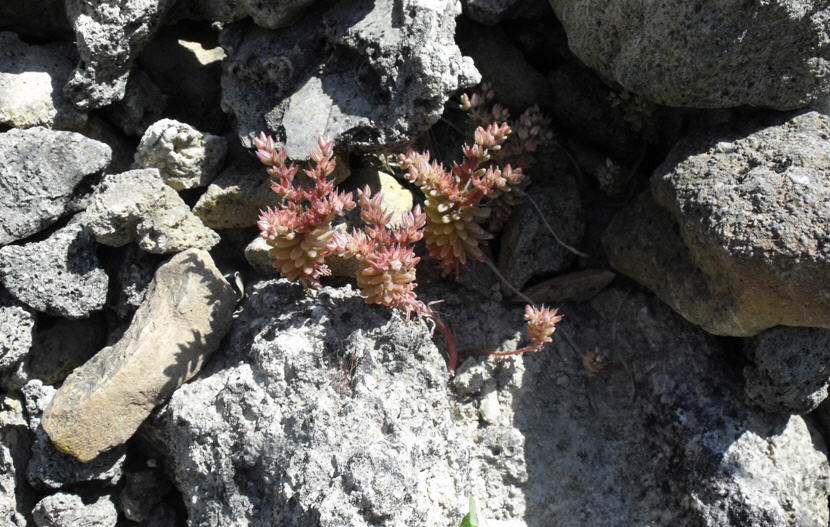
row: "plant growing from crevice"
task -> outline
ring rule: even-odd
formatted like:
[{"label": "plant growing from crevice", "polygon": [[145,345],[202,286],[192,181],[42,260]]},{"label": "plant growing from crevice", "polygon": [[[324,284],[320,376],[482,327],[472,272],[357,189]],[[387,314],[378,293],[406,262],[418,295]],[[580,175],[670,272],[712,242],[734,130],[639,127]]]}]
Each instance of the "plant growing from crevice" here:
[{"label": "plant growing from crevice", "polygon": [[[430,163],[428,153],[417,154],[411,151],[399,161],[408,168],[408,179],[425,190],[428,196],[423,213],[419,207],[404,215],[397,227],[388,227],[392,215],[383,208],[383,194],[373,194],[368,186],[358,191],[357,205],[351,194],[338,191],[327,177],[335,168],[332,142],[321,138],[311,156],[311,166],[304,171],[312,185],[298,188],[293,181],[298,168],[286,161],[286,153],[271,138],[261,134],[255,140],[256,154],[273,178],[272,189],[283,198],[279,206],[261,211],[258,225],[262,236],[270,246],[269,254],[274,260],[274,266],[286,278],[300,281],[307,290],[320,287],[319,278],[331,274],[324,260],[331,253],[358,261],[357,283],[367,302],[402,310],[408,320],[413,313],[433,325],[447,341],[449,371],[454,372],[459,356],[451,333],[431,308],[416,297],[416,265],[421,259],[415,255],[413,245],[424,237],[431,256],[437,259],[445,274],[465,266],[468,258],[481,259],[479,243],[491,237],[479,224],[489,213],[484,199],[508,192],[522,180],[522,170],[489,165],[490,152],[498,151],[510,132],[508,125],[494,123],[486,128],[477,128],[474,145],[464,145],[464,161],[448,171],[435,162]],[[474,350],[468,352],[507,355],[538,351],[547,343],[562,317],[546,307],[527,306],[525,315],[532,345],[510,352]],[[335,217],[352,209],[359,204],[364,227],[343,233],[337,233],[331,223]]]}]

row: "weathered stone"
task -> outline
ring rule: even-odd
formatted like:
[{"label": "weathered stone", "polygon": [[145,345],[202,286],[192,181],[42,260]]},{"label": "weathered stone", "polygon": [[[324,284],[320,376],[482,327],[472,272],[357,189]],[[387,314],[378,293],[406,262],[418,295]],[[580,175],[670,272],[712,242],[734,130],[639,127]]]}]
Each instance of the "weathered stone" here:
[{"label": "weathered stone", "polygon": [[134,69],[130,75],[126,85],[123,99],[114,102],[105,109],[104,113],[109,121],[115,124],[121,132],[129,136],[141,137],[149,126],[161,119],[164,113],[167,96],[143,70]]},{"label": "weathered stone", "polygon": [[209,185],[193,208],[193,212],[209,227],[219,229],[250,227],[256,225],[260,210],[275,206],[280,202],[280,198],[271,188],[271,180],[261,163],[244,162],[233,164],[221,172],[215,181]]},{"label": "weathered stone", "polygon": [[[571,300],[579,302],[584,302],[590,300],[610,284],[617,275],[613,272],[603,269],[586,269],[562,275],[546,280],[534,285],[523,291],[524,294],[535,302],[549,304]],[[514,302],[522,300],[514,297]]]},{"label": "weathered stone", "polygon": [[137,522],[145,522],[149,520],[154,510],[161,502],[164,496],[171,488],[169,482],[156,470],[145,470],[137,472],[129,472],[125,474],[125,484],[118,496],[119,508],[128,519]]},{"label": "weathered stone", "polygon": [[55,446],[83,462],[88,462],[103,452],[122,444],[131,437],[143,420],[177,388],[198,372],[206,358],[214,351],[229,327],[236,304],[235,292],[222,276],[206,252],[194,249],[178,254],[158,269],[144,301],[134,317],[131,325],[119,342],[102,350],[67,378],[44,413],[42,425]]},{"label": "weathered stone", "polygon": [[7,370],[22,360],[30,350],[32,343],[32,336],[35,320],[32,312],[10,296],[4,288],[0,287],[0,370]]},{"label": "weathered stone", "polygon": [[141,249],[156,254],[174,253],[193,248],[209,249],[219,242],[219,235],[207,227],[192,213],[187,205],[171,187],[163,183],[157,169],[143,169],[105,176],[85,214],[85,221],[98,242],[109,246],[121,246],[136,240]]},{"label": "weathered stone", "polygon": [[353,0],[334,4],[315,4],[298,23],[282,30],[270,31],[256,27],[251,23],[238,23],[228,27],[219,39],[228,56],[223,62],[223,108],[235,116],[240,139],[246,147],[251,145],[253,137],[264,129],[284,145],[291,159],[307,159],[319,136],[323,135],[352,148],[367,148],[410,141],[438,120],[449,97],[460,88],[470,87],[480,81],[471,59],[462,57],[453,39],[456,18],[461,7],[455,0],[420,1],[406,0],[402,3],[391,0],[368,1]]},{"label": "weathered stone", "polygon": [[135,155],[135,168],[157,168],[165,183],[178,190],[207,186],[216,176],[225,158],[227,147],[224,138],[210,134],[203,134],[191,126],[171,119],[163,119],[151,125],[143,135]]},{"label": "weathered stone", "polygon": [[777,0],[769,2],[712,2],[703,4],[684,0],[669,0],[656,5],[644,0],[625,0],[611,4],[603,0],[549,0],[567,33],[570,49],[586,64],[630,91],[664,105],[703,108],[718,108],[744,105],[763,106],[782,110],[801,108],[830,91],[830,31],[827,26],[830,10],[825,3],[814,0]]},{"label": "weathered stone", "polygon": [[804,414],[813,410],[827,397],[830,380],[830,330],[817,328],[802,328],[776,327],[762,333],[745,344],[745,351],[752,364],[744,369],[744,376],[746,380],[745,393],[749,402],[771,412],[795,413]]},{"label": "weathered stone", "polygon": [[56,131],[37,127],[25,130],[13,129],[0,135],[0,245],[29,236],[49,226],[65,213],[74,188],[86,176],[100,171],[109,164],[112,154],[111,149],[107,145],[87,138],[77,133]]},{"label": "weathered stone", "polygon": [[[764,518],[776,519],[771,525],[823,525],[827,520],[827,460],[804,419],[773,416],[744,404],[736,378],[711,340],[650,295],[613,290],[600,295],[589,305],[568,305],[560,333],[551,349],[521,358],[466,358],[449,386],[444,365],[425,328],[362,302],[350,288],[325,288],[308,296],[295,284],[269,279],[255,284],[224,349],[198,379],[179,389],[146,430],[165,451],[188,510],[190,523],[219,527],[243,516],[251,527],[271,525],[359,526],[388,524],[441,525],[466,513],[466,495],[475,494],[483,515],[502,525],[764,525]],[[443,290],[442,318],[455,332],[460,347],[515,348],[523,340],[515,333],[523,313],[471,295],[446,291],[446,284],[419,284],[424,300]],[[594,350],[601,345],[608,365],[590,380],[575,349]],[[597,477],[607,484],[597,493]]]},{"label": "weathered stone", "polygon": [[244,256],[246,260],[256,272],[265,276],[275,276],[279,274],[279,270],[273,267],[274,259],[268,254],[271,248],[267,241],[262,236],[256,236],[246,247],[244,251]]},{"label": "weathered stone", "polygon": [[31,350],[15,369],[11,370],[1,384],[9,389],[18,389],[31,380],[38,379],[45,384],[52,385],[60,383],[72,370],[85,362],[104,345],[107,334],[107,325],[102,315],[96,312],[87,318],[77,320],[57,319],[40,323],[34,334]]},{"label": "weathered stone", "polygon": [[63,493],[56,493],[42,499],[33,510],[34,521],[38,527],[115,527],[118,515],[114,505],[108,496],[101,496],[96,502],[86,505],[78,495]]},{"label": "weathered stone", "polygon": [[123,98],[132,64],[144,45],[150,40],[164,20],[165,12],[174,4],[173,0],[130,0],[126,1],[106,0],[92,3],[81,0],[65,0],[66,12],[75,32],[81,67],[77,69],[64,88],[64,93],[79,109],[93,109],[100,108]]},{"label": "weathered stone", "polygon": [[71,45],[53,44],[41,46],[26,44],[20,40],[16,34],[9,32],[0,32],[0,94],[0,124],[4,124],[17,128],[27,128],[35,126],[75,129],[85,124],[87,114],[76,109],[61,95],[61,88],[71,73],[77,59]]},{"label": "weathered stone", "polygon": [[[744,129],[732,133],[723,129],[705,130],[678,143],[652,178],[652,190],[656,201],[666,209],[677,223],[690,259],[708,283],[708,293],[691,296],[673,292],[673,283],[685,281],[680,269],[665,267],[652,273],[630,268],[626,273],[653,290],[686,318],[716,335],[749,336],[776,325],[830,327],[830,209],[830,181],[825,168],[830,165],[830,117],[811,112],[784,119],[769,126]],[[624,227],[633,232],[643,224],[640,219]],[[664,249],[653,245],[646,258]]]},{"label": "weathered stone", "polygon": [[31,435],[24,416],[22,401],[16,396],[3,395],[0,399],[0,523],[5,527],[27,527],[27,517],[34,503],[31,491],[25,481],[25,467],[29,460],[31,449]]},{"label": "weathered stone", "polygon": [[[513,211],[502,235],[498,264],[508,282],[517,288],[522,288],[529,279],[536,275],[548,275],[565,270],[576,258],[576,254],[565,246],[575,247],[579,245],[585,230],[585,220],[578,188],[569,163],[563,156],[559,156],[560,163],[555,177],[545,178],[543,174],[525,191],[538,206],[544,217],[544,221],[535,207],[527,201],[521,202]],[[549,225],[555,236],[548,229]]]},{"label": "weathered stone", "polygon": [[94,483],[105,486],[115,486],[121,479],[126,456],[124,448],[116,448],[87,463],[82,463],[73,457],[60,452],[53,446],[40,423],[44,409],[54,397],[55,389],[49,385],[45,385],[39,380],[31,380],[21,390],[25,398],[26,414],[29,420],[29,427],[36,437],[31,450],[32,456],[27,468],[26,474],[27,482],[39,490],[58,489],[80,483]]},{"label": "weathered stone", "polygon": [[[157,36],[144,48],[138,60],[142,67],[166,96],[165,117],[188,123],[200,131],[218,134],[224,131],[228,118],[220,108],[221,90],[221,61],[226,55],[218,43],[217,33],[207,28],[199,30],[190,25],[183,31],[176,27],[163,27]],[[205,2],[194,2],[200,5]]]},{"label": "weathered stone", "polygon": [[103,308],[107,294],[109,278],[101,266],[96,254],[96,245],[91,235],[76,217],[65,227],[57,231],[44,241],[27,243],[21,246],[9,245],[0,248],[0,280],[8,291],[18,300],[35,310],[66,318],[83,318]]},{"label": "weathered stone", "polygon": [[256,25],[264,28],[275,29],[289,25],[297,19],[314,0],[286,0],[278,2],[263,2],[255,0],[185,0],[177,3],[175,10],[171,15],[176,18],[181,18],[227,23],[238,21],[250,16]]}]

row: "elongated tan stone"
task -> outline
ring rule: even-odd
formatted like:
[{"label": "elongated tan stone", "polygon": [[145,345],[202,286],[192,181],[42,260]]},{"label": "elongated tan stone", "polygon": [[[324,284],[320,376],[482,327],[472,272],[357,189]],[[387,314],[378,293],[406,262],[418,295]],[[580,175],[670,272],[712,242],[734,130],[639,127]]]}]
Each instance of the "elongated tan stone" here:
[{"label": "elongated tan stone", "polygon": [[200,249],[191,249],[177,255],[158,269],[145,297],[125,335],[116,344],[104,348],[67,378],[45,411],[42,420],[42,426],[56,447],[83,462],[90,461],[101,453],[128,440],[154,408],[166,400],[174,390],[198,372],[205,360],[217,347],[230,326],[236,303],[234,290],[224,279],[207,252]]}]

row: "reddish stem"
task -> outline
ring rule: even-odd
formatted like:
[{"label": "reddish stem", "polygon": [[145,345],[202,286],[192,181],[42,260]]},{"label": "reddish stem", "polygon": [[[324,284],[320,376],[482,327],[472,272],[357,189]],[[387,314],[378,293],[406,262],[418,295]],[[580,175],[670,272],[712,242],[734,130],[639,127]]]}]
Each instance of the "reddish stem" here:
[{"label": "reddish stem", "polygon": [[458,354],[453,336],[448,328],[441,323],[434,317],[432,319],[435,325],[435,327],[442,335],[447,345],[448,354],[447,361],[447,367],[451,376],[453,375],[458,363]]},{"label": "reddish stem", "polygon": [[526,346],[526,347],[511,351],[505,352],[498,352],[490,350],[479,348],[473,348],[462,350],[459,354],[482,354],[496,356],[505,356],[516,355],[525,353],[538,351],[540,347],[534,346]]}]

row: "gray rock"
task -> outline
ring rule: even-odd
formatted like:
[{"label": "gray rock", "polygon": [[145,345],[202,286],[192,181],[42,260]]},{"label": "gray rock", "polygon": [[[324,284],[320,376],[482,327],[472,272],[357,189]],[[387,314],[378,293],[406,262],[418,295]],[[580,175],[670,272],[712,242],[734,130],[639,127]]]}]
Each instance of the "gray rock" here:
[{"label": "gray rock", "polygon": [[121,319],[130,319],[143,301],[148,287],[158,266],[164,262],[164,257],[148,253],[139,249],[137,245],[129,244],[117,260],[113,286],[115,290],[114,297],[110,297],[112,302],[111,306],[116,315]]},{"label": "gray rock", "polygon": [[128,519],[137,522],[147,522],[152,516],[154,511],[171,488],[169,482],[156,470],[145,470],[137,472],[129,472],[125,474],[125,482],[124,486],[118,495],[118,504],[121,511]]},{"label": "gray rock", "polygon": [[34,521],[38,527],[115,527],[118,515],[114,505],[108,496],[101,496],[96,502],[86,505],[79,496],[60,492],[43,498],[36,506],[33,511]]},{"label": "gray rock", "polygon": [[84,125],[87,117],[86,113],[78,110],[62,97],[61,88],[68,78],[73,69],[77,59],[71,44],[53,44],[41,46],[27,44],[21,41],[16,34],[9,32],[0,32],[0,94],[0,123],[17,128],[27,128],[35,126],[76,129]]},{"label": "gray rock", "polygon": [[[653,290],[688,319],[716,335],[749,336],[776,325],[809,326],[830,328],[830,215],[830,181],[824,172],[830,161],[830,117],[811,112],[786,119],[766,127],[744,129],[731,135],[724,129],[705,130],[678,143],[652,177],[652,188],[656,201],[668,210],[677,223],[691,259],[709,283],[711,294],[671,301],[672,294],[654,285],[655,278],[636,272],[632,276]],[[670,275],[669,282],[682,280],[678,270],[668,268],[660,273]]]},{"label": "gray rock", "polygon": [[110,122],[114,123],[127,136],[141,137],[149,126],[160,119],[164,113],[167,96],[144,71],[134,68],[131,73],[127,82],[123,99],[114,102],[104,110],[105,114]]},{"label": "gray rock", "polygon": [[281,199],[271,188],[271,180],[261,163],[235,163],[221,172],[215,181],[208,186],[193,208],[193,212],[209,227],[219,229],[250,227],[255,226],[259,215],[259,211],[268,207],[275,207]]},{"label": "gray rock", "polygon": [[109,164],[112,154],[111,149],[106,145],[72,132],[51,131],[44,128],[37,127],[25,130],[13,129],[0,135],[0,245],[29,236],[49,226],[65,213],[74,188],[86,176],[100,171]]},{"label": "gray rock", "polygon": [[26,479],[32,487],[42,490],[57,489],[80,483],[95,483],[102,486],[111,487],[116,485],[123,476],[123,469],[126,458],[125,448],[117,448],[100,456],[88,463],[82,463],[72,457],[57,450],[50,441],[41,424],[44,408],[48,406],[55,394],[55,388],[45,385],[39,380],[31,380],[21,390],[25,399],[26,414],[29,421],[29,428],[34,432],[35,440],[31,450],[32,456],[26,471]]},{"label": "gray rock", "polygon": [[745,351],[752,364],[744,369],[744,376],[746,380],[745,393],[748,401],[770,412],[805,414],[813,410],[827,397],[830,380],[830,330],[815,328],[800,328],[776,327],[762,333],[745,344]]},{"label": "gray rock", "polygon": [[0,287],[0,370],[7,370],[21,361],[30,350],[32,343],[32,335],[35,324],[35,318],[32,312],[10,296],[4,288]]},{"label": "gray rock", "polygon": [[164,20],[165,12],[174,4],[173,0],[129,0],[125,1],[107,0],[92,3],[81,0],[65,0],[66,12],[75,32],[77,46],[82,65],[77,69],[64,87],[64,94],[80,109],[89,110],[103,107],[124,97],[131,66],[143,47],[153,36]]},{"label": "gray rock", "polygon": [[219,235],[207,227],[192,213],[187,205],[171,187],[164,184],[157,169],[142,169],[106,176],[94,195],[90,206],[85,213],[85,221],[98,242],[109,246],[122,246],[135,240],[142,250],[156,254],[177,253],[190,248],[210,249],[219,242]]},{"label": "gray rock", "polygon": [[225,157],[227,147],[224,138],[210,134],[204,134],[187,124],[170,119],[163,119],[151,125],[144,134],[135,153],[135,168],[157,168],[165,183],[178,190],[207,186],[217,176]]},{"label": "gray rock", "polygon": [[0,248],[0,279],[5,287],[16,299],[37,311],[68,318],[83,318],[103,308],[107,295],[109,278],[101,266],[96,254],[96,245],[89,231],[75,217],[67,226],[57,231],[44,241],[25,244],[21,246],[9,245]]},{"label": "gray rock", "polygon": [[278,2],[263,2],[255,0],[185,0],[179,2],[171,16],[175,18],[183,18],[226,23],[237,21],[250,16],[254,23],[263,28],[274,29],[285,27],[295,21],[314,0],[286,0]]},{"label": "gray rock", "polygon": [[[534,183],[526,190],[544,215],[544,219],[553,230],[556,237],[547,229],[538,211],[527,200],[515,207],[502,235],[498,264],[508,282],[517,288],[522,288],[533,276],[548,275],[563,271],[576,259],[576,255],[557,241],[556,236],[561,242],[573,247],[578,247],[585,231],[585,220],[578,188],[571,167],[566,158],[560,156],[561,163],[555,177],[547,178],[540,174],[539,183]],[[512,291],[505,288],[505,292],[512,295]]]},{"label": "gray rock", "polygon": [[830,41],[826,23],[830,10],[822,1],[780,0],[763,3],[701,3],[673,0],[654,5],[645,0],[626,0],[609,4],[603,0],[549,0],[566,31],[570,49],[586,64],[630,91],[664,105],[703,108],[719,108],[746,105],[761,106],[784,110],[804,107],[830,90]]},{"label": "gray rock", "polygon": [[34,502],[25,479],[25,467],[29,459],[31,448],[31,436],[23,412],[23,403],[17,396],[4,395],[0,401],[0,525],[11,527],[27,527],[27,517]]},{"label": "gray rock", "polygon": [[130,327],[117,343],[101,350],[90,360],[67,377],[44,412],[42,426],[58,449],[85,463],[126,442],[155,407],[164,402],[174,390],[198,373],[203,363],[217,347],[229,328],[236,305],[236,294],[230,285],[226,282],[206,251],[193,249],[176,255],[158,269],[144,301],[132,320]]},{"label": "gray rock", "polygon": [[240,139],[247,148],[260,130],[275,134],[292,159],[307,159],[320,134],[357,148],[408,142],[440,119],[447,99],[458,89],[470,87],[480,80],[470,58],[462,57],[452,38],[460,5],[452,0],[437,0],[432,2],[380,0],[375,2],[353,0],[332,5],[312,6],[302,21],[283,30],[269,31],[244,23],[235,24],[224,31],[219,41],[229,56],[223,61],[223,109],[235,116]]},{"label": "gray rock", "polygon": [[[521,358],[466,358],[449,386],[443,361],[424,327],[363,303],[350,288],[323,288],[312,296],[282,280],[257,282],[224,348],[198,379],[180,388],[147,428],[166,453],[193,525],[232,525],[240,517],[249,525],[446,525],[464,515],[467,495],[475,495],[483,516],[500,525],[823,525],[829,520],[826,497],[830,467],[802,417],[775,417],[743,403],[737,373],[728,369],[712,341],[653,297],[614,290],[599,295],[590,305],[569,305],[553,348]],[[514,348],[524,340],[515,331],[521,324],[521,312],[470,295],[444,291],[442,318],[455,330],[459,347]],[[608,366],[590,379],[576,349],[603,351]],[[421,283],[421,298],[433,298],[438,286]]]},{"label": "gray rock", "polygon": [[550,12],[551,8],[546,0],[465,0],[464,5],[464,14],[477,22],[488,25],[494,25],[505,20],[542,16]]},{"label": "gray rock", "polygon": [[107,336],[107,325],[102,315],[96,313],[87,318],[77,320],[57,319],[39,324],[34,334],[31,349],[24,359],[2,380],[2,385],[8,389],[19,389],[31,380],[38,379],[49,385],[58,384],[75,368],[87,361],[98,350],[103,346]]}]

